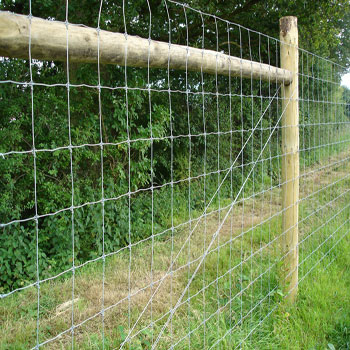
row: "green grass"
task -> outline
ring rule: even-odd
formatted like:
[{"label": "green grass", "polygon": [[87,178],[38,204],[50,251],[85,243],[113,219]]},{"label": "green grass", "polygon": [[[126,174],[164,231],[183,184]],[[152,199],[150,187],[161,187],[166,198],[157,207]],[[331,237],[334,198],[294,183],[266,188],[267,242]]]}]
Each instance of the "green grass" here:
[{"label": "green grass", "polygon": [[[314,269],[300,284],[298,300],[295,306],[283,305],[269,316],[269,311],[273,309],[278,301],[279,294],[273,294],[269,306],[266,301],[243,326],[239,327],[233,336],[233,344],[238,344],[251,332],[253,328],[258,327],[243,343],[245,349],[332,349],[332,345],[337,349],[350,349],[350,269],[350,241],[349,236],[341,237],[348,234],[349,228],[349,210],[346,215],[339,216],[327,229],[324,235],[332,234],[347,220],[347,226],[336,232],[339,243],[334,250],[337,253],[326,255],[328,251],[332,252],[334,241],[324,244],[321,249],[312,256],[303,268],[307,271]],[[262,294],[258,288],[253,295],[253,304],[255,306],[260,299],[269,292],[268,286],[263,285]],[[250,301],[248,297],[244,302],[249,304],[244,306],[248,311]],[[223,325],[223,329],[228,327],[226,321]],[[266,318],[260,325],[259,323],[265,316]],[[229,350],[229,345],[222,347]],[[334,254],[336,258],[333,262]],[[316,224],[313,228],[317,228]]]},{"label": "green grass", "polygon": [[[177,309],[171,323],[165,329],[157,349],[168,349],[173,342],[175,349],[206,349],[232,349],[241,347],[247,349],[350,349],[350,276],[349,193],[350,183],[349,179],[350,165],[348,161],[337,166],[312,173],[301,180],[301,198],[319,191],[300,204],[300,281],[297,303],[292,306],[285,303],[280,282],[281,256],[279,247],[281,232],[281,215],[271,216],[280,209],[278,189],[246,201],[244,207],[237,205],[229,217],[184,297],[184,302]],[[184,242],[190,227],[185,227],[175,233],[172,241],[170,235],[155,240],[153,246],[153,280],[165,275],[171,261],[171,249],[175,256],[184,247],[178,258],[173,279],[166,278],[154,299],[152,307],[153,328],[149,327],[151,316],[149,306],[133,333],[134,337],[125,348],[135,350],[150,349],[166,321],[169,312],[179,298],[198,263],[185,268],[190,252],[191,261],[200,258],[218,226],[219,218],[216,212],[207,218],[207,236],[201,223],[188,243]],[[78,270],[75,277],[75,302],[74,306],[75,324],[93,318],[75,329],[73,349],[102,349],[102,324],[100,315],[93,317],[101,309],[102,287],[102,264],[100,260]],[[110,308],[105,312],[104,348],[109,350],[118,348],[125,339],[128,332],[128,306],[129,252],[125,250],[106,259],[105,307]],[[34,346],[36,338],[37,291],[34,287],[0,300],[0,350],[28,349]],[[72,277],[68,276],[44,283],[40,289],[40,328],[39,341],[43,342],[69,329],[71,322],[71,306],[65,307],[61,313],[56,310],[72,298]],[[146,242],[132,249],[131,290],[139,291],[130,299],[131,325],[135,322],[152,294],[150,288],[140,291],[150,283],[151,242]],[[47,349],[65,349],[72,348],[71,332],[67,333],[41,348]],[[326,159],[308,168],[310,171],[328,164]],[[346,158],[347,152],[331,158],[332,162]],[[244,212],[243,235],[240,221]],[[124,299],[117,307],[111,307],[117,302]],[[223,210],[221,214],[221,220],[227,211]],[[337,185],[328,186],[337,180]]]},{"label": "green grass", "polygon": [[[298,301],[295,306],[286,305],[282,300],[278,279],[279,260],[275,249],[265,249],[261,255],[247,261],[236,274],[225,276],[215,287],[205,291],[205,300],[211,300],[206,309],[208,315],[215,313],[218,307],[215,303],[219,300],[219,306],[223,307],[221,312],[207,322],[206,329],[207,339],[203,339],[204,327],[200,328],[191,339],[191,347],[198,348],[212,346],[226,335],[223,341],[219,342],[215,349],[230,349],[241,346],[246,349],[350,349],[350,279],[349,194],[340,197],[350,186],[349,177],[339,185],[321,193],[313,201],[318,201],[319,213],[302,222],[301,228],[300,263],[300,281]],[[214,257],[206,263],[205,284],[224,274],[239,262],[240,257],[235,255],[232,248],[221,249],[218,259]],[[253,244],[253,251],[258,251],[254,246],[268,243],[271,238],[278,235],[280,218],[277,217],[270,222],[261,226],[255,231],[251,241],[243,240],[243,251],[248,251]],[[308,217],[311,205],[316,205],[310,200],[300,206],[300,219]],[[194,300],[191,304],[194,315],[203,313],[203,307],[199,309],[202,300]],[[199,278],[192,288],[192,293],[201,288],[201,283]],[[242,296],[229,301],[237,293],[246,288]],[[339,197],[330,208],[326,204]],[[349,167],[347,161],[347,166],[342,168],[345,174]],[[180,348],[186,349],[186,339]],[[196,322],[191,320],[190,330]],[[345,175],[339,170],[340,179]],[[322,230],[318,228],[323,224]],[[258,276],[265,273],[263,277]]]}]

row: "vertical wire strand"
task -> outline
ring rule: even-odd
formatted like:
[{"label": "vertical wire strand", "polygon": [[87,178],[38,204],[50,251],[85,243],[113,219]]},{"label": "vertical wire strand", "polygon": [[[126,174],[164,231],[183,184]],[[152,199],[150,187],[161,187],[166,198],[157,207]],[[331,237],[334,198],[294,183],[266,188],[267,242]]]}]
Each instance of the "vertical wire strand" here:
[{"label": "vertical wire strand", "polygon": [[[300,78],[301,84],[301,107],[302,129],[302,145],[300,148],[304,150],[306,148],[305,145],[305,135],[306,123],[307,123],[305,115],[305,90],[304,86],[305,84],[304,79],[305,81],[304,62],[304,51],[301,51],[301,74]],[[303,169],[303,174],[307,173],[306,172],[306,168],[305,151],[303,151],[300,155],[301,161],[302,159]],[[299,256],[303,261],[303,249],[299,249]],[[299,272],[302,277],[303,274],[303,267],[302,265],[299,271]],[[301,187],[302,185],[302,177],[299,185]]]},{"label": "vertical wire strand", "polygon": [[[229,74],[228,78],[229,84],[229,117],[230,133],[230,137],[229,148],[230,146],[229,155],[229,164],[232,164],[233,135],[232,107],[232,95],[231,68],[229,65]],[[230,330],[232,327],[233,312],[232,309],[232,290],[233,286],[232,279],[232,273],[229,276],[229,297],[230,301],[229,306],[229,324]],[[233,212],[230,216],[230,235],[229,258],[229,270],[232,271],[232,260],[233,256],[232,252],[233,230]],[[228,21],[226,24],[228,47],[228,54],[230,58],[231,56],[230,28]],[[233,199],[233,169],[230,173],[230,200],[232,203]],[[230,344],[232,344],[232,332],[230,332]]]},{"label": "vertical wire strand", "polygon": [[150,305],[150,318],[151,338],[151,342],[153,345],[154,337],[153,309],[153,287],[154,275],[153,277],[154,269],[154,158],[154,145],[153,134],[152,111],[151,91],[150,72],[150,51],[152,39],[151,40],[152,26],[152,14],[150,5],[149,0],[147,0],[147,5],[149,13],[148,41],[147,69],[147,86],[148,94],[149,114],[150,136],[150,150],[151,154],[150,167],[151,196],[151,234],[152,240],[151,245],[151,257],[150,280],[151,278],[150,287],[151,294]]},{"label": "vertical wire strand", "polygon": [[[207,138],[206,125],[205,102],[204,77],[203,70],[203,62],[205,46],[205,26],[202,12],[200,12],[201,21],[202,25],[202,38],[201,42],[202,48],[202,54],[201,71],[200,69],[201,76],[202,110],[203,129],[204,145],[203,168],[203,175],[204,173],[203,182],[203,203],[205,209],[207,205],[206,202],[206,191],[207,181],[206,183],[207,175]],[[206,285],[206,263],[204,260],[203,267],[203,303],[203,349],[206,349],[207,342],[206,339],[206,293],[205,289]],[[204,220],[204,228],[203,251],[203,255],[206,251],[207,229],[207,215],[205,215]]]},{"label": "vertical wire strand", "polygon": [[[316,127],[317,129],[316,120],[316,116],[318,108],[318,104],[315,101],[315,84],[317,84],[316,79],[315,80],[316,76],[315,69],[316,71],[315,62],[315,56],[312,56],[311,67],[311,73],[312,85],[311,89],[312,97],[312,116],[315,117],[312,124],[312,154],[313,152],[312,166],[314,166],[315,165],[317,161],[316,156],[318,149],[316,146]],[[315,182],[312,182],[312,191],[314,194],[315,190]],[[311,240],[311,244],[315,241]],[[312,248],[313,251],[316,248]]]},{"label": "vertical wire strand", "polygon": [[[186,9],[186,6],[183,6],[184,18],[185,18],[186,38],[186,58],[185,79],[186,101],[187,116],[188,136],[189,147],[188,162],[188,210],[189,232],[190,236],[192,231],[192,227],[191,198],[191,172],[192,150],[192,146],[191,127],[190,120],[189,97],[189,90],[190,92],[188,77],[188,68],[189,46],[189,38],[188,21]],[[188,349],[191,350],[191,309],[190,292],[190,288],[188,288],[188,299],[187,306],[188,328]],[[191,274],[190,266],[191,256],[191,238],[188,241],[188,255],[187,259],[188,263],[188,281],[190,280]]]},{"label": "vertical wire strand", "polygon": [[[220,110],[219,101],[218,78],[217,70],[218,68],[218,61],[219,43],[219,39],[218,26],[216,17],[214,18],[215,24],[216,46],[216,55],[215,78],[215,89],[216,99],[217,131],[217,185],[219,188],[220,182]],[[217,311],[221,310],[220,309],[220,299],[219,280],[220,250],[220,230],[217,236],[217,255],[216,278],[216,283],[217,305]],[[221,219],[221,202],[220,204],[221,194],[220,196],[221,188],[218,192],[218,220],[217,227],[220,227]],[[220,334],[220,312],[217,312],[217,326],[218,334]],[[220,349],[221,342],[218,348]]]},{"label": "vertical wire strand", "polygon": [[[171,20],[168,5],[166,0],[164,3],[166,10],[168,21],[169,48],[168,55],[167,79],[168,87],[169,114],[170,140],[170,172],[171,194],[171,241],[170,264],[171,267],[170,272],[170,310],[173,306],[173,264],[174,242],[174,138],[173,133],[172,110],[171,83],[170,80],[170,60],[172,40],[171,31]],[[174,334],[173,319],[171,319],[170,324],[170,335],[171,343],[170,349],[173,350]]]},{"label": "vertical wire strand", "polygon": [[[130,335],[131,329],[131,277],[132,255],[132,249],[131,226],[131,155],[130,132],[129,110],[128,87],[127,65],[128,55],[128,35],[126,17],[126,11],[125,0],[123,0],[122,5],[122,12],[124,29],[125,43],[125,52],[124,70],[125,92],[125,106],[126,126],[127,138],[128,160],[128,224],[128,251],[129,255],[128,278],[128,297],[127,295],[128,303],[128,330]],[[131,350],[131,345],[129,341],[129,350]]]},{"label": "vertical wire strand", "polygon": [[[261,45],[261,35],[259,32],[258,37],[258,54],[260,66],[260,74],[258,82],[259,82],[260,107],[260,116],[263,112],[263,98],[261,70],[262,68]],[[260,290],[261,297],[263,294],[263,254],[262,245],[263,233],[263,229],[260,225],[259,229],[260,233],[260,240],[259,244],[260,254]],[[264,157],[262,157],[261,166],[261,186],[262,186],[261,190],[263,194],[262,197],[262,201],[265,201],[265,197],[264,174],[265,176],[264,169]],[[263,146],[263,118],[260,124],[260,150]],[[261,206],[260,211],[260,217],[263,218],[264,216],[263,212],[263,208]],[[261,303],[260,311],[261,313],[263,305]],[[270,148],[270,143],[269,146]]]},{"label": "vertical wire strand", "polygon": [[[318,158],[317,163],[320,164],[321,162],[322,155],[324,148],[321,136],[322,111],[321,113],[322,105],[324,103],[317,103],[318,107],[318,123],[317,127],[318,139],[318,143],[317,147],[318,151]],[[324,101],[323,92],[323,84],[322,79],[323,79],[321,74],[323,67],[323,62],[320,61],[319,57],[317,61],[318,62],[317,73],[318,80],[316,81],[318,82],[317,87],[317,97],[318,101]],[[319,245],[323,238],[323,234],[318,241],[318,245]]]},{"label": "vertical wire strand", "polygon": [[31,0],[29,0],[29,31],[28,54],[30,80],[31,108],[31,117],[32,139],[33,166],[34,179],[34,193],[35,223],[35,230],[36,252],[36,277],[37,299],[36,326],[36,349],[39,349],[40,337],[40,279],[39,256],[39,234],[38,211],[38,206],[37,183],[37,163],[36,156],[37,158],[35,143],[35,128],[34,105],[34,86],[32,64],[32,56],[31,52],[32,38],[32,4]]},{"label": "vertical wire strand", "polygon": [[[241,157],[241,186],[243,186],[244,180],[244,154],[243,147],[245,143],[244,138],[244,133],[245,125],[244,127],[243,108],[243,72],[242,68],[243,54],[242,31],[239,25],[239,32],[240,54],[240,108],[241,130],[241,150],[242,148]],[[240,251],[240,260],[243,261],[244,259],[243,242],[244,238],[244,225],[245,203],[245,189],[243,189],[242,194],[242,205],[241,224],[241,228]],[[240,325],[243,321],[243,264],[241,264],[240,267]]]},{"label": "vertical wire strand", "polygon": [[[250,252],[251,256],[250,261],[250,281],[254,280],[253,279],[253,246],[254,226],[255,204],[255,167],[252,173],[252,209],[250,217],[251,224],[250,247]],[[253,80],[252,63],[253,59],[252,55],[251,40],[250,29],[247,30],[248,34],[249,58],[251,62],[250,88],[251,98],[251,128],[253,131],[254,125],[254,99]],[[254,144],[255,146],[254,137],[254,133],[251,138],[251,164],[255,164],[254,159]],[[252,309],[254,304],[253,297],[254,286],[252,283],[251,287],[250,309]],[[251,317],[250,318],[251,323],[253,323],[253,313],[250,313]]]},{"label": "vertical wire strand", "polygon": [[103,135],[103,123],[101,93],[101,82],[100,59],[100,25],[103,2],[103,0],[101,0],[99,8],[97,27],[97,62],[98,84],[98,100],[99,122],[100,149],[101,181],[101,203],[102,211],[101,209],[102,223],[102,286],[101,309],[102,335],[102,349],[105,350],[105,284],[105,267],[106,263],[105,248],[105,205],[104,182],[104,158]]},{"label": "vertical wire strand", "polygon": [[[268,238],[268,242],[271,242],[271,232],[272,210],[272,206],[273,184],[273,169],[272,158],[271,143],[269,143],[269,147],[268,152],[269,155],[268,160],[269,161],[268,166],[268,170],[270,177],[270,182],[269,195],[270,193],[269,200],[269,205]],[[268,260],[268,310],[272,309],[271,308],[271,249],[269,249]],[[269,71],[271,74],[271,68],[270,45],[270,38],[267,38],[267,51],[268,59]],[[269,108],[268,123],[268,129],[271,133],[272,123],[272,108]],[[268,86],[268,92],[269,102],[271,99],[271,87],[272,81],[269,75]],[[277,103],[278,105],[278,98]]]},{"label": "vertical wire strand", "polygon": [[[331,81],[330,88],[330,95],[328,94],[329,90],[328,86],[327,89],[327,102],[331,103],[329,108],[327,108],[327,109],[330,114],[330,118],[327,118],[329,124],[325,126],[325,132],[326,130],[328,136],[327,140],[328,144],[328,159],[330,159],[333,153],[331,144],[333,140],[333,128],[332,124],[333,116],[333,91],[334,87],[333,80],[333,65],[329,63],[330,69],[330,78],[327,73],[327,80]],[[336,240],[333,236],[332,242],[332,246],[334,246]],[[331,199],[331,193],[329,190],[329,194],[328,201],[332,200]]]},{"label": "vertical wire strand", "polygon": [[73,160],[72,138],[71,135],[71,124],[70,101],[70,78],[69,55],[69,17],[68,19],[69,11],[69,0],[66,0],[66,15],[65,19],[66,31],[66,59],[67,81],[67,105],[68,121],[69,141],[70,163],[71,190],[71,218],[72,224],[71,228],[72,244],[72,292],[71,323],[71,339],[72,350],[74,349],[74,344],[75,340],[74,335],[75,328],[74,321],[74,310],[75,288],[75,226],[74,203],[74,183]]}]

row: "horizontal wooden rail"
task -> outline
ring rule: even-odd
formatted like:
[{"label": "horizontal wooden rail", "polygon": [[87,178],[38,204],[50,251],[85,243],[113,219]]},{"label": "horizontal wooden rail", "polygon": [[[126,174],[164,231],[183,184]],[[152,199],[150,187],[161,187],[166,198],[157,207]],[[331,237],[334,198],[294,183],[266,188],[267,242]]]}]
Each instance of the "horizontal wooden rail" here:
[{"label": "horizontal wooden rail", "polygon": [[[67,55],[67,27],[68,29],[68,53],[70,62],[97,63],[98,47],[99,42],[100,64],[108,64],[125,65],[135,67],[168,68],[168,60],[170,69],[188,70],[213,74],[237,76],[247,78],[261,79],[267,81],[283,83],[287,85],[293,81],[293,73],[287,70],[261,63],[242,59],[210,50],[206,50],[174,44],[146,39],[139,37],[100,30],[99,35],[97,29],[71,24],[67,26],[64,22],[45,20],[40,18],[32,17],[30,22],[29,17],[8,12],[0,11],[0,56],[7,57],[29,59],[29,36],[31,36],[31,58],[41,60],[66,61]],[[125,54],[127,58],[125,63]]]}]

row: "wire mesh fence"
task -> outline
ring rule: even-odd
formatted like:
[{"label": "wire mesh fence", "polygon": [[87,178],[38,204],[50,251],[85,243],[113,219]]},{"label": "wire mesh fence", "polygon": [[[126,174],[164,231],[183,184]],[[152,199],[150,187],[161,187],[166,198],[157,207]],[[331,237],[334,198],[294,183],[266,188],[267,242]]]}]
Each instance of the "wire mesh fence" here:
[{"label": "wire mesh fence", "polygon": [[[331,62],[305,51],[300,50],[300,91],[300,138],[301,142],[300,153],[302,161],[300,166],[301,170],[301,210],[299,214],[300,237],[299,241],[301,281],[326,258],[329,263],[335,258],[337,246],[348,232],[349,215],[345,197],[348,195],[349,186],[348,177],[348,156],[347,151],[349,143],[348,127],[349,123],[349,114],[347,101],[339,99],[339,72],[342,68]],[[306,261],[314,254],[317,261],[311,264]],[[334,202],[339,203],[338,210],[334,211]],[[314,115],[314,121],[310,122],[310,115]],[[329,182],[327,173],[332,178]],[[308,229],[312,225],[312,230]]]},{"label": "wire mesh fence", "polygon": [[[96,11],[97,63],[70,62],[70,5],[67,1],[65,18],[54,18],[65,22],[66,62],[36,60],[31,51],[31,22],[37,8],[29,1],[29,48],[26,59],[2,58],[0,103],[8,113],[2,117],[0,155],[2,198],[0,209],[2,262],[1,269],[1,308],[4,316],[1,338],[5,348],[18,342],[29,349],[48,348],[97,349],[234,349],[246,346],[284,299],[282,265],[286,255],[281,249],[283,212],[280,191],[283,184],[281,172],[282,161],[286,155],[281,148],[283,108],[280,77],[269,75],[267,79],[252,72],[250,78],[240,74],[218,75],[218,57],[223,54],[273,69],[280,66],[280,40],[170,0],[155,8],[147,0],[147,10],[140,16],[125,1],[117,9],[102,1]],[[339,81],[346,68],[299,48],[299,122],[300,156],[299,237],[299,284],[315,269],[324,268],[337,257],[337,247],[349,231],[349,164],[350,120],[349,101]],[[100,63],[100,37],[102,31],[119,27],[125,38],[124,65],[108,66]],[[151,67],[151,44],[157,40],[168,43],[169,53],[175,44],[188,48],[184,70],[175,69],[168,54],[165,69]],[[128,39],[136,35],[148,39],[149,47],[146,68],[128,67]],[[198,71],[188,70],[190,48],[216,51],[216,66],[212,74],[203,71],[203,62]]]}]

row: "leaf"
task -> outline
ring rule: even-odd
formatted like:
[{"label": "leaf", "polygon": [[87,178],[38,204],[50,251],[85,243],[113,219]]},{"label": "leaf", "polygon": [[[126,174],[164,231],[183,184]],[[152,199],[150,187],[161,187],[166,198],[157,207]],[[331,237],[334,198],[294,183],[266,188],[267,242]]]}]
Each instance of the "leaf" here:
[{"label": "leaf", "polygon": [[125,340],[127,336],[125,332],[124,331],[124,327],[121,325],[118,326],[118,327],[120,335],[122,342]]}]

